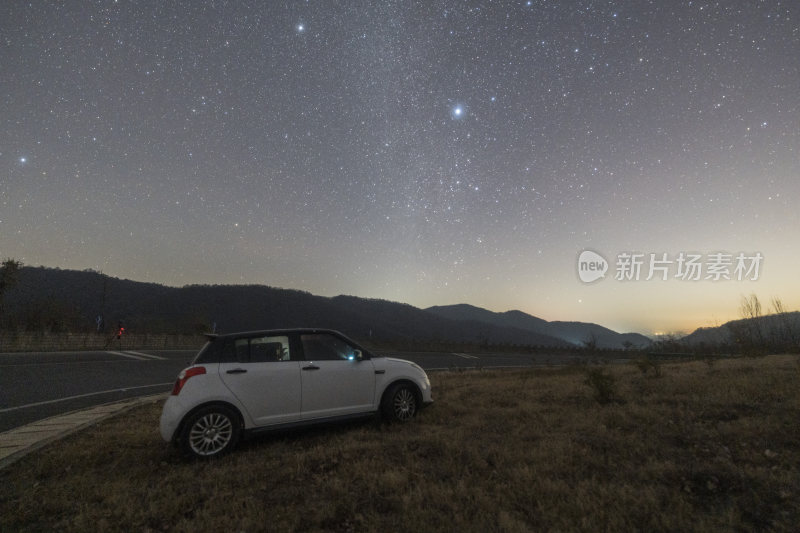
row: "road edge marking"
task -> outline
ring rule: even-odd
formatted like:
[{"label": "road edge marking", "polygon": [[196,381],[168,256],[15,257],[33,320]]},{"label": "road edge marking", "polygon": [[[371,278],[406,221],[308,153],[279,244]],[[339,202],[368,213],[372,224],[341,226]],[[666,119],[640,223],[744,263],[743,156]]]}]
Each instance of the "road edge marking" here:
[{"label": "road edge marking", "polygon": [[119,353],[142,357],[153,360],[167,360],[167,358],[155,355],[129,350]]},{"label": "road edge marking", "polygon": [[78,413],[112,407],[118,404],[120,408],[105,412],[82,423],[73,426],[65,430],[56,431],[33,444],[29,445],[0,458],[0,470],[4,469],[27,455],[44,447],[49,444],[110,418],[118,415],[149,402],[155,402],[168,397],[169,393],[165,393],[133,398],[91,407],[86,409],[78,410],[44,419],[0,433],[0,440],[4,436],[35,425],[54,421]]},{"label": "road edge marking", "polygon": [[173,381],[167,383],[163,383],[137,386],[123,387],[103,391],[99,391],[50,400],[47,400],[19,406],[16,406],[0,409],[0,413],[8,412],[26,408],[34,407],[82,398],[96,395],[107,394],[118,392],[124,392],[132,390],[162,386],[174,385]]},{"label": "road edge marking", "polygon": [[134,354],[124,352],[116,351],[106,351],[107,354],[129,358],[142,361],[147,359]]}]

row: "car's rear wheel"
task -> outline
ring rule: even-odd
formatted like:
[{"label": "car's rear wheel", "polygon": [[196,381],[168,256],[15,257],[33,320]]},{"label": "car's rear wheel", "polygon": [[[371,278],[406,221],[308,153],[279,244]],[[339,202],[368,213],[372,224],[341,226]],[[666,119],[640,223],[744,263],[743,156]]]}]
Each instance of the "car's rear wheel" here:
[{"label": "car's rear wheel", "polygon": [[400,383],[392,386],[384,395],[381,408],[384,418],[393,422],[406,422],[412,419],[415,415],[418,409],[419,403],[417,392],[412,385],[404,383]]},{"label": "car's rear wheel", "polygon": [[229,408],[219,405],[212,405],[200,409],[191,415],[184,426],[181,434],[180,441],[183,450],[188,455],[200,458],[209,458],[225,454],[235,447],[239,439],[241,428],[238,416]]}]

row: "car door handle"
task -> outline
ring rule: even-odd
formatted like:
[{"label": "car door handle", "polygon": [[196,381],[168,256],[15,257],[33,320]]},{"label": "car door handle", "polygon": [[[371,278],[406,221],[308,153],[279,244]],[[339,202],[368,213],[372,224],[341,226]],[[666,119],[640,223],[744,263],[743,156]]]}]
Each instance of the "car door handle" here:
[{"label": "car door handle", "polygon": [[315,365],[310,365],[302,368],[304,370],[318,370],[321,368]]},{"label": "car door handle", "polygon": [[247,371],[246,369],[238,368],[234,369],[232,369],[225,372],[228,374],[237,374],[246,373]]}]

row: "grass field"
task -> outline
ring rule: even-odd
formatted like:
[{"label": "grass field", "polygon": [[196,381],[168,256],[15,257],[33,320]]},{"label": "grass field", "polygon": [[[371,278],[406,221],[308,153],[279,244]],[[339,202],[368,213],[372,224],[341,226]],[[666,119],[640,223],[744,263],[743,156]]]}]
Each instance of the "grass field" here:
[{"label": "grass field", "polygon": [[146,406],[50,446],[0,472],[0,531],[436,531],[796,531],[800,520],[800,371],[797,356],[770,357],[654,365],[644,363],[595,369],[585,367],[431,374],[436,403],[407,426],[370,422],[261,437],[245,443],[236,452],[215,462],[186,462],[156,434],[161,404]]}]

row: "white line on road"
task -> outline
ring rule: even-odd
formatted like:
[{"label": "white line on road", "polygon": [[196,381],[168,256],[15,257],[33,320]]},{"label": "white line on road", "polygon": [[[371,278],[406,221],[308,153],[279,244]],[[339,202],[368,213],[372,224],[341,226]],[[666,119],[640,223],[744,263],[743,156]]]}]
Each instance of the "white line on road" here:
[{"label": "white line on road", "polygon": [[[501,365],[499,366],[489,366],[480,368],[480,370],[511,369],[532,369],[542,365]],[[471,371],[478,370],[478,367],[438,367],[434,368],[426,368],[425,371],[428,372],[453,371]]]},{"label": "white line on road", "polygon": [[166,358],[155,355],[148,354],[129,350],[126,351],[121,353],[135,356],[139,356],[150,359],[159,360],[166,360]]},{"label": "white line on road", "polygon": [[120,351],[107,351],[106,353],[113,355],[125,357],[134,359],[139,360],[165,360],[166,358],[154,355],[147,354],[139,352],[129,350],[124,352]]},{"label": "white line on road", "polygon": [[478,359],[478,357],[462,353],[454,353],[452,354],[466,359]]},{"label": "white line on road", "polygon": [[38,402],[24,405],[0,409],[0,413],[8,412],[16,410],[44,405],[82,398],[91,396],[111,393],[116,392],[123,392],[140,389],[165,386],[174,384],[171,382],[163,383],[147,385],[127,387],[89,393],[62,398],[51,400]]},{"label": "white line on road", "polygon": [[114,351],[107,351],[106,353],[113,355],[125,357],[138,360],[146,360],[146,359],[137,355],[135,355],[127,353]]}]

